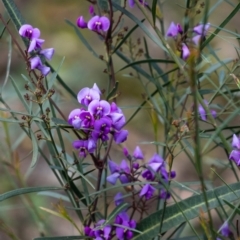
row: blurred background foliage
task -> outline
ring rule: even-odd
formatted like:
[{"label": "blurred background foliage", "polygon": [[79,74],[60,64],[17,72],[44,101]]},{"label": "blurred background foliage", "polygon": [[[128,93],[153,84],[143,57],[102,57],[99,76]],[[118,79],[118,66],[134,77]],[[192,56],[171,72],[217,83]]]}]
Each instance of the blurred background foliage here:
[{"label": "blurred background foliage", "polygon": [[[51,64],[56,70],[63,58],[65,58],[64,62],[59,73],[67,85],[77,94],[82,87],[91,87],[96,82],[100,89],[106,89],[108,78],[104,71],[106,67],[105,63],[91,54],[77,37],[74,31],[65,21],[65,18],[75,23],[78,16],[82,15],[87,19],[91,18],[88,11],[90,5],[87,1],[51,0],[31,1],[17,0],[16,3],[27,23],[41,30],[41,37],[45,39],[44,48],[55,47],[55,54]],[[7,124],[10,126],[0,126],[0,134],[1,140],[0,144],[1,156],[0,180],[1,184],[0,191],[2,193],[20,187],[22,183],[31,186],[53,186],[59,185],[44,161],[38,161],[37,166],[26,175],[31,159],[30,153],[32,146],[30,140],[25,138],[20,142],[21,130],[13,124]],[[46,224],[37,228],[35,223],[30,216],[30,211],[26,211],[24,201],[34,202],[34,205],[55,209],[54,205],[57,200],[36,194],[32,194],[27,197],[17,197],[0,203],[0,239],[8,240],[6,232],[10,234],[12,228],[19,239],[31,239],[39,234],[39,229],[49,230],[50,235],[73,235],[77,233],[72,225],[66,221],[40,210],[40,216]],[[119,93],[118,102],[128,119],[144,99],[146,89],[141,85],[134,70],[128,69],[119,72],[117,71],[127,64],[115,56],[113,60],[116,73],[116,78],[119,83]],[[146,105],[127,127],[130,132],[129,138],[125,145],[131,150],[142,142],[154,141],[154,137],[150,114],[151,105]],[[217,55],[222,59],[229,58],[234,59],[238,57],[233,45],[239,45],[228,33],[221,31],[212,43],[213,48],[218,49]],[[167,0],[163,1],[163,9],[162,13],[165,29],[170,25],[170,21],[181,22],[184,12],[184,1]],[[24,90],[24,81],[20,74],[26,74],[25,65],[15,45],[13,44],[10,74],[17,82],[20,89]],[[218,1],[220,5],[212,12],[208,22],[217,27],[232,10],[233,6],[227,1]],[[5,78],[9,47],[9,37],[6,31],[0,40],[0,80],[2,85]],[[78,101],[74,99],[60,87],[55,85],[59,98],[58,103],[66,117],[72,109],[78,107]],[[178,172],[178,180],[194,180],[196,177],[193,169],[182,156],[172,167]],[[21,112],[23,108],[9,81],[2,96],[10,107]],[[84,36],[99,55],[105,55],[103,42],[93,32],[86,30],[81,30]],[[141,29],[137,29],[131,37],[135,53],[144,48]],[[151,58],[164,58],[164,53],[151,41],[147,38]],[[238,13],[226,27],[228,30],[240,32],[239,15]],[[147,160],[155,151],[154,145],[149,144],[141,145]],[[113,156],[121,160],[122,155],[120,147],[115,146]],[[23,46],[21,39],[10,21],[10,26],[22,48]],[[11,144],[17,146],[13,154],[8,150],[7,135]],[[127,25],[130,30],[135,24],[125,17],[123,27]],[[8,21],[9,17],[0,1],[0,12]],[[139,19],[143,18],[136,6],[132,11]],[[222,154],[215,150],[212,157],[217,158]],[[10,161],[15,167],[11,169],[5,164]],[[129,46],[123,46],[123,51],[128,54]],[[150,84],[146,86],[149,92],[154,87]],[[159,141],[161,141],[161,129],[160,125],[159,132]],[[216,0],[210,0],[211,5],[215,4]],[[17,171],[22,172],[17,180]],[[21,175],[24,179],[21,184]],[[4,28],[0,23],[0,29]],[[206,170],[210,167],[208,163]],[[148,83],[145,78],[144,83]],[[50,227],[52,229],[44,229]]]}]

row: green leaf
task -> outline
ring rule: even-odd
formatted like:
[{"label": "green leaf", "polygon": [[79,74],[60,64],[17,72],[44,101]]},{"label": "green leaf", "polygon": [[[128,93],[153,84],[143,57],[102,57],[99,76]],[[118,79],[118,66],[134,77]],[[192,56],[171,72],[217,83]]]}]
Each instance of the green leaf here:
[{"label": "green leaf", "polygon": [[227,17],[225,19],[219,26],[211,35],[212,36],[208,37],[206,41],[205,40],[201,46],[201,50],[202,49],[211,41],[212,41],[215,36],[217,36],[217,35],[221,30],[235,15],[236,14],[237,14],[240,8],[240,2]]},{"label": "green leaf", "polygon": [[[112,1],[121,6],[122,2],[122,0],[112,0]],[[114,7],[113,6],[113,11],[117,11],[118,10]]]},{"label": "green leaf", "polygon": [[156,15],[157,5],[158,0],[153,0],[152,5],[152,11],[153,25],[155,26],[156,19]]},{"label": "green leaf", "polygon": [[55,123],[55,124],[59,126],[63,126],[68,125],[69,126],[68,122],[62,119],[56,118],[54,117],[50,119]]},{"label": "green leaf", "polygon": [[[154,83],[155,82],[153,78],[145,71],[139,66],[135,65],[134,65],[131,67],[135,70],[140,74],[150,81]],[[129,59],[123,54],[119,51],[116,52],[116,53],[118,56],[120,58],[127,63],[131,63],[131,60]]]},{"label": "green leaf", "polygon": [[18,120],[6,118],[0,118],[0,121],[3,122],[16,123],[23,123],[23,120]]},{"label": "green leaf", "polygon": [[115,96],[117,93],[119,82],[116,82],[114,86],[106,98],[108,100]]},{"label": "green leaf", "polygon": [[9,198],[24,194],[32,193],[34,192],[47,191],[64,190],[64,188],[58,187],[30,187],[26,188],[21,188],[10,191],[0,195],[0,202],[5,200]]},{"label": "green leaf", "polygon": [[[57,76],[57,80],[61,85],[72,97],[76,98],[76,95],[72,90],[58,74]],[[55,71],[53,67],[47,62],[45,62],[45,65],[49,67],[50,67],[52,73],[56,72]]]},{"label": "green leaf", "polygon": [[18,31],[19,29],[25,22],[20,12],[15,4],[13,0],[2,0],[3,4],[5,7],[14,24],[17,29]]},{"label": "green leaf", "polygon": [[57,69],[51,76],[51,78],[47,81],[48,87],[47,85],[48,89],[45,95],[46,96],[47,96],[50,90],[50,88],[51,90],[57,78],[58,74],[58,73],[60,70],[63,63],[65,59],[65,57],[63,57],[63,58],[59,65]]},{"label": "green leaf", "polygon": [[[205,212],[207,211],[206,206],[204,199],[203,194],[199,194],[188,198],[168,207],[163,210],[158,211],[152,214],[144,219],[138,224],[137,229],[143,233],[140,235],[135,235],[132,240],[142,240],[151,239],[155,237],[159,234],[160,220],[163,213],[164,215],[164,219],[162,223],[161,233],[167,231],[174,226],[178,226],[187,220],[193,219],[199,216],[201,211]],[[231,202],[239,198],[240,198],[240,182],[225,186],[219,187],[212,190],[206,191],[207,199],[208,199],[209,209],[213,209],[220,206],[220,204],[218,200],[222,200],[222,205],[226,204],[223,201],[223,200]],[[218,199],[216,197],[218,195]]]},{"label": "green leaf", "polygon": [[125,69],[129,67],[131,67],[135,65],[143,64],[147,63],[151,64],[149,63],[167,63],[165,64],[172,63],[176,63],[172,60],[158,59],[145,59],[147,60],[142,60],[133,62],[125,66],[118,71],[120,71]]},{"label": "green leaf", "polygon": [[33,149],[32,161],[31,162],[30,168],[32,168],[36,165],[38,158],[38,143],[36,138],[35,135],[32,130],[30,132],[31,138]]},{"label": "green leaf", "polygon": [[108,0],[98,0],[98,5],[102,11],[107,12],[109,8],[108,4]]},{"label": "green leaf", "polygon": [[10,76],[11,81],[14,88],[19,98],[23,104],[26,110],[29,112],[29,108],[27,103],[19,89],[19,88],[16,84],[13,78]]}]

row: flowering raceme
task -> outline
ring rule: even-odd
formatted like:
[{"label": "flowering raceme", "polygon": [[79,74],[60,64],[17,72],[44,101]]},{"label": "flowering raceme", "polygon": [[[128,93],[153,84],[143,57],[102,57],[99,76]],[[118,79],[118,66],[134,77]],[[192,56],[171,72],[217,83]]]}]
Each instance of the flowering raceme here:
[{"label": "flowering raceme", "polygon": [[[158,154],[154,154],[152,158],[149,161],[146,166],[139,166],[138,160],[143,160],[144,158],[143,154],[139,146],[137,146],[134,151],[132,157],[126,148],[122,149],[124,154],[129,161],[129,164],[126,160],[122,160],[119,165],[110,159],[108,163],[111,174],[107,177],[107,181],[112,184],[115,185],[118,179],[119,179],[122,184],[130,183],[138,180],[140,175],[148,181],[156,181],[156,185],[160,190],[159,198],[163,198],[166,199],[170,197],[169,192],[164,189],[164,183],[168,184],[169,180],[175,177],[176,175],[175,171],[168,172],[166,168],[166,164],[164,160]],[[139,193],[139,197],[145,197],[146,200],[149,200],[153,195],[156,189],[150,183],[146,183],[142,188]],[[143,167],[146,169],[142,172]]]},{"label": "flowering raceme", "polygon": [[79,150],[79,157],[86,157],[87,153],[93,153],[97,146],[97,143],[100,139],[103,143],[109,140],[109,135],[112,135],[112,137],[117,144],[124,142],[127,138],[128,134],[128,131],[122,129],[125,123],[125,119],[124,115],[121,110],[115,103],[111,103],[111,106],[106,100],[100,100],[100,96],[101,92],[95,83],[91,89],[86,87],[79,91],[77,96],[78,102],[84,107],[72,110],[69,115],[68,119],[68,123],[73,126],[76,130],[80,130],[84,133],[85,137],[84,139],[75,140],[73,143],[73,147]]},{"label": "flowering raceme", "polygon": [[108,18],[104,16],[100,16],[102,17],[95,15],[97,16],[93,16],[87,23],[84,19],[83,16],[78,17],[77,22],[77,26],[82,29],[87,28],[90,30],[97,32],[103,31],[104,32],[108,31],[108,30],[110,26],[110,22]]},{"label": "flowering raceme", "polygon": [[44,40],[39,38],[40,36],[40,30],[37,28],[33,28],[31,25],[27,24],[23,24],[19,30],[20,37],[21,36],[28,39],[29,41],[29,45],[27,51],[29,53],[33,53],[33,56],[29,59],[31,69],[37,69],[45,76],[49,74],[50,70],[50,68],[44,65],[42,62],[41,58],[46,58],[47,60],[51,60],[54,53],[54,49],[52,48],[45,49],[41,49],[42,44],[46,41]]},{"label": "flowering raceme", "polygon": [[[187,34],[183,32],[183,29],[179,23],[176,24],[173,22],[172,21],[166,33],[167,38],[168,37],[172,37],[176,42],[176,45],[181,47],[181,57],[183,60],[187,60],[190,55],[190,51],[187,43],[190,42],[185,40],[186,38],[187,40]],[[192,30],[192,31],[195,35],[190,41],[194,43],[197,47],[202,37],[204,41],[207,34],[207,32],[210,27],[210,23],[206,23],[208,24],[200,24],[195,26]],[[178,37],[180,34],[180,39],[178,39]],[[179,43],[179,40],[181,44],[177,44]]]},{"label": "flowering raceme", "polygon": [[[88,226],[84,226],[84,231],[85,235],[92,238],[96,240],[107,240],[116,239],[112,236],[116,236],[118,240],[128,240],[132,239],[133,235],[133,233],[131,229],[135,229],[136,227],[136,221],[130,218],[127,212],[126,213],[126,209],[122,209],[116,216],[113,224],[106,223],[106,220],[102,219],[97,222],[94,226],[93,228]],[[123,203],[122,195],[123,194],[119,193],[114,197],[116,208],[119,204]]]}]

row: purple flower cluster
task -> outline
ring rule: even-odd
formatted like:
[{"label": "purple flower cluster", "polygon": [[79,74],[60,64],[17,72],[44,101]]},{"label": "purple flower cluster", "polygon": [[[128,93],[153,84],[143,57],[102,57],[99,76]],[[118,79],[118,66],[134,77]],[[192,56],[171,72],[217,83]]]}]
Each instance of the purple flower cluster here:
[{"label": "purple flower cluster", "polygon": [[[159,182],[160,186],[164,183],[163,182],[167,184],[169,180],[175,177],[176,176],[176,172],[174,171],[168,172],[166,168],[166,163],[163,159],[162,157],[155,153],[151,159],[149,161],[147,165],[147,169],[142,173],[142,177],[149,181],[155,181]],[[145,196],[146,199],[150,199],[153,195],[156,189],[152,186],[150,184],[146,184],[142,189],[140,193],[140,196]],[[161,192],[159,197],[162,198],[166,199],[170,197],[170,194],[163,188]]]},{"label": "purple flower cluster", "polygon": [[234,161],[238,167],[239,165],[240,167],[240,138],[238,137],[234,134],[233,133],[232,147],[236,149],[232,150],[229,156],[229,159]]},{"label": "purple flower cluster", "polygon": [[[124,209],[123,211],[116,215],[115,219],[113,224],[111,224],[107,223],[107,221],[103,219],[99,221],[95,224],[94,228],[87,226],[84,227],[84,231],[85,235],[93,238],[96,240],[109,240],[114,239],[114,235],[115,236],[120,240],[130,240],[133,236],[133,232],[130,230],[136,228],[136,221],[131,219],[130,218],[128,214]],[[119,193],[115,196],[115,205],[117,206],[123,202],[122,195],[123,194]]]},{"label": "purple flower cluster", "polygon": [[[201,118],[203,121],[207,121],[207,114],[205,110],[202,105],[199,105],[198,110],[199,113]],[[211,109],[210,108],[210,112],[214,119],[215,118],[217,117],[217,112],[215,110]],[[207,105],[208,107],[209,104],[207,100],[204,100],[205,105]]]},{"label": "purple flower cluster", "polygon": [[104,31],[102,32],[107,32],[110,26],[110,21],[107,17],[103,16],[101,16],[95,15],[94,8],[95,7],[91,6],[90,5],[89,12],[92,17],[88,22],[85,21],[83,16],[78,17],[77,22],[76,22],[78,27],[84,29],[84,28],[88,28],[90,30],[97,32]]},{"label": "purple flower cluster", "polygon": [[[155,181],[159,183],[158,187],[162,189],[159,197],[165,199],[170,197],[170,194],[164,190],[163,182],[167,184],[170,179],[175,177],[176,175],[175,171],[171,171],[170,174],[166,169],[166,164],[164,160],[156,153],[149,161],[146,166],[142,165],[140,168],[138,161],[136,160],[143,160],[144,158],[143,154],[140,148],[137,145],[132,156],[129,154],[127,149],[123,150],[125,156],[126,156],[130,163],[123,159],[119,165],[114,162],[115,161],[108,160],[109,167],[111,174],[107,177],[107,181],[112,184],[115,185],[118,179],[119,179],[122,184],[129,183],[137,180],[140,175],[148,181]],[[146,200],[151,199],[156,189],[149,183],[144,185],[139,193],[139,197],[145,197]],[[146,169],[142,173],[141,167]]]},{"label": "purple flower cluster", "polygon": [[[128,163],[126,160],[122,160],[122,161],[119,166],[118,164],[117,164],[113,161],[109,160],[108,162],[110,171],[111,173],[112,174],[107,177],[107,181],[112,184],[115,185],[117,181],[118,178],[122,184],[131,182],[132,177],[131,174],[131,168],[130,168]],[[139,164],[134,160],[141,160],[143,159],[143,155],[141,149],[137,146],[133,154],[133,159],[132,165],[133,169],[137,170],[139,168]],[[125,156],[129,158],[130,156],[127,149],[125,147],[124,152]]]},{"label": "purple flower cluster", "polygon": [[77,97],[79,103],[83,105],[83,108],[75,109],[70,112],[68,119],[68,123],[73,126],[77,130],[81,130],[86,137],[83,139],[73,141],[73,147],[79,150],[79,155],[82,157],[86,157],[87,153],[93,153],[97,146],[97,143],[100,139],[103,143],[109,140],[109,133],[113,136],[114,141],[118,144],[123,142],[127,139],[128,131],[122,129],[125,123],[125,117],[121,109],[113,102],[110,104],[104,100],[100,100],[100,96],[101,92],[96,84],[91,88],[84,87],[78,94]]},{"label": "purple flower cluster", "polygon": [[45,49],[41,49],[41,47],[45,40],[39,38],[40,36],[40,30],[37,28],[33,28],[31,25],[27,24],[23,24],[19,30],[19,34],[23,37],[27,38],[29,41],[29,45],[27,51],[29,53],[33,53],[32,57],[30,59],[30,68],[33,69],[37,69],[45,76],[49,74],[50,70],[50,68],[44,65],[42,62],[41,58],[45,58],[49,60],[51,60],[54,53],[54,49],[52,48]]},{"label": "purple flower cluster", "polygon": [[[177,39],[180,34],[181,46],[181,56],[183,60],[187,60],[190,55],[190,51],[186,40],[187,39],[186,35],[187,34],[183,32],[183,29],[179,23],[175,24],[174,22],[171,22],[166,34],[167,37],[172,37],[177,43]],[[193,29],[193,33],[196,35],[190,40],[197,46],[198,46],[201,39],[206,37],[208,29],[210,28],[210,23],[206,23],[208,24],[200,24],[196,26]]]}]

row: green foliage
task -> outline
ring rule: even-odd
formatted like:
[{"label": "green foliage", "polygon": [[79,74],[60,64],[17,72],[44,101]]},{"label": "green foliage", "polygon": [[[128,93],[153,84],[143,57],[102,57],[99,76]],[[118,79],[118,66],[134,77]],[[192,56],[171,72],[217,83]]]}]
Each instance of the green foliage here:
[{"label": "green foliage", "polygon": [[[155,237],[173,228],[200,216],[201,212],[206,212],[210,210],[226,204],[225,200],[226,201],[232,202],[240,198],[240,183],[235,183],[230,185],[219,187],[212,190],[207,191],[206,193],[208,204],[208,210],[203,195],[204,194],[197,194],[184,200],[177,202],[171,206],[167,207],[152,214],[140,222],[138,226],[138,230],[142,233],[136,236],[132,239],[142,240],[143,239],[150,239]],[[161,224],[160,221],[162,215],[164,215],[164,219]]]},{"label": "green foliage", "polygon": [[[50,214],[64,218],[83,235],[83,227],[87,226],[103,230],[109,223],[113,229],[119,227],[115,220],[120,213],[127,211],[132,219],[137,218],[137,228],[126,227],[124,232],[130,231],[134,232],[133,240],[170,238],[174,239],[214,239],[221,236],[221,230],[215,230],[217,218],[211,212],[215,210],[219,219],[230,223],[235,227],[234,217],[238,214],[240,191],[239,174],[234,161],[228,161],[232,148],[231,144],[232,136],[240,134],[240,127],[235,121],[240,113],[238,94],[239,90],[239,59],[235,60],[232,56],[222,57],[213,40],[219,39],[223,40],[240,55],[239,41],[233,44],[227,37],[220,35],[224,31],[235,40],[240,40],[239,32],[224,29],[239,13],[240,5],[230,1],[216,1],[212,6],[210,1],[173,1],[175,7],[181,10],[183,32],[171,38],[166,36],[166,26],[169,21],[176,21],[176,17],[169,19],[168,13],[164,12],[167,1],[152,0],[147,6],[143,6],[141,1],[135,0],[135,10],[128,10],[128,1],[114,0],[97,0],[94,6],[96,15],[112,17],[109,31],[97,31],[85,34],[89,29],[82,30],[69,20],[65,20],[68,26],[88,51],[105,66],[103,70],[106,75],[105,85],[101,89],[103,98],[111,102],[119,101],[118,96],[126,96],[124,91],[128,88],[130,93],[126,108],[130,107],[134,92],[141,86],[142,100],[127,117],[125,125],[140,122],[142,132],[150,134],[139,143],[153,145],[168,166],[169,182],[159,176],[150,182],[139,178],[140,173],[128,183],[109,186],[107,180],[109,174],[107,161],[119,156],[112,149],[113,137],[106,142],[99,139],[97,149],[89,154],[87,159],[71,151],[73,140],[87,140],[86,130],[76,129],[70,124],[61,106],[63,100],[70,106],[71,100],[76,102],[76,93],[81,89],[70,89],[67,81],[60,76],[64,57],[55,71],[49,63],[45,62],[52,72],[51,77],[39,76],[30,67],[26,49],[22,50],[7,24],[1,19],[4,26],[1,38],[7,33],[12,37],[9,41],[9,57],[12,51],[12,40],[22,54],[22,64],[26,63],[28,75],[20,77],[26,84],[23,91],[24,83],[10,73],[11,57],[8,58],[7,71],[0,95],[1,109],[0,121],[3,127],[3,144],[1,148],[6,150],[0,160],[14,190],[0,194],[0,202],[19,195],[42,236],[34,238],[36,240],[59,239],[86,239],[86,236],[68,236],[51,237],[43,236],[48,231],[36,204],[28,193],[42,192],[42,196],[59,199],[57,211],[43,207],[39,208]],[[41,158],[46,163],[61,187],[28,187],[27,179],[37,168]],[[208,23],[210,15],[224,2],[232,8],[220,25],[200,35],[199,45],[194,44],[192,38],[197,34],[191,30],[200,22],[204,24]],[[170,176],[175,167],[183,158],[188,160],[187,167],[192,167],[197,180],[182,183],[172,180]],[[13,0],[1,0],[13,24],[18,31],[25,21]],[[21,148],[20,144],[26,137],[31,141],[29,166],[26,173],[22,173],[20,152]],[[5,90],[10,82],[11,86],[11,95],[25,110],[12,109],[4,98]],[[147,182],[159,192],[150,200],[138,195]],[[124,190],[126,201],[113,208],[113,197],[118,189]],[[103,43],[105,53],[87,39],[93,36]],[[228,184],[222,174],[226,169],[233,176],[236,183]],[[158,198],[163,189],[172,196],[173,203],[169,205],[170,200]],[[186,190],[191,193],[190,197],[183,199],[179,197],[178,190]],[[189,57],[184,60],[183,53],[184,43],[189,48]],[[150,121],[146,122],[138,116],[143,112],[148,113]],[[190,221],[199,218],[201,231]],[[125,156],[132,168],[133,157]],[[94,226],[101,219],[107,220],[100,226]],[[90,62],[87,71],[94,71],[94,66]],[[139,170],[133,168],[128,172],[129,176]],[[71,210],[75,212],[76,219],[67,213]],[[191,230],[190,235],[186,238],[187,227]],[[205,120],[200,113],[200,106],[205,115]],[[144,171],[150,166],[144,165],[140,170]],[[54,193],[59,190],[64,190],[64,194]],[[216,158],[213,151],[220,152]],[[23,39],[26,48],[29,42]],[[213,109],[217,111],[216,117],[212,112]],[[19,140],[15,137],[20,131]],[[220,180],[222,186],[216,187]],[[127,87],[122,86],[125,80]],[[121,60],[118,65],[116,58]],[[67,92],[69,96],[62,96]],[[209,171],[211,176],[206,176]],[[140,13],[136,14],[137,8]]]}]

